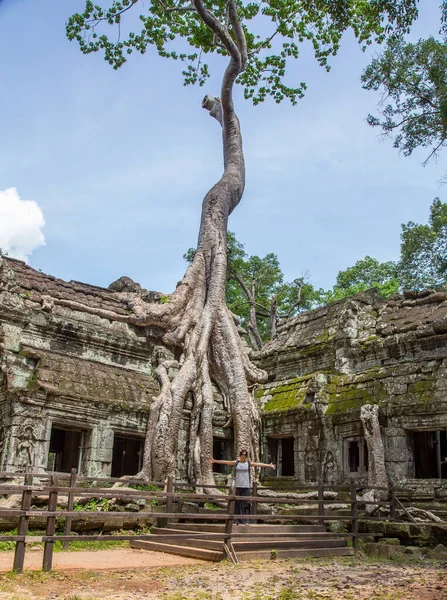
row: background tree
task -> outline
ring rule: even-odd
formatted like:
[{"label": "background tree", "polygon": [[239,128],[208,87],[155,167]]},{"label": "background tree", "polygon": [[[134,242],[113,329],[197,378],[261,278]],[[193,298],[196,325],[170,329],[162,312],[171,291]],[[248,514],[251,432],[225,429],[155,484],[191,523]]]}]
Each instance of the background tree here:
[{"label": "background tree", "polygon": [[[292,317],[301,310],[311,308],[316,297],[316,293],[312,285],[307,282],[307,273],[290,283],[284,281],[284,276],[277,257],[274,253],[269,253],[263,257],[247,254],[242,243],[238,241],[234,233],[228,231],[227,238],[228,261],[226,293],[226,300],[228,308],[241,319],[241,324],[245,331],[251,347],[255,350],[260,350],[265,342],[276,336],[276,326],[279,319]],[[191,263],[195,254],[195,249],[190,248],[184,256],[187,261]]]},{"label": "background tree", "polygon": [[373,127],[379,127],[384,137],[391,136],[394,140],[394,146],[408,156],[417,148],[427,148],[428,152],[424,164],[436,157],[447,142],[447,2],[442,2],[442,25],[441,29],[442,39],[433,37],[413,43],[406,42],[402,36],[389,39],[385,51],[371,62],[362,75],[363,88],[370,90],[384,91],[381,103],[380,116],[368,115],[367,122]]},{"label": "background tree", "polygon": [[396,264],[391,261],[380,263],[377,259],[367,256],[358,261],[352,266],[338,273],[335,286],[331,290],[325,291],[320,290],[320,302],[324,304],[338,300],[372,288],[377,288],[384,297],[388,297],[393,294],[399,291],[400,283],[398,277],[398,272]]},{"label": "background tree", "polygon": [[[292,82],[285,76],[289,61],[299,57],[299,43],[311,42],[317,62],[328,69],[328,58],[337,52],[343,33],[350,27],[361,44],[384,40],[387,34],[408,28],[417,13],[415,0],[318,0],[311,2],[299,0],[247,2],[240,0],[109,0],[105,9],[88,0],[84,12],[73,15],[67,23],[67,38],[77,41],[83,53],[103,52],[106,60],[115,68],[120,68],[134,51],[144,53],[150,47],[162,57],[184,62],[185,83],[204,83],[209,73],[204,57],[212,52],[224,57],[226,65],[219,97],[206,96],[202,105],[221,125],[224,165],[223,176],[204,197],[196,254],[184,277],[166,303],[150,306],[137,293],[124,295],[132,312],[128,320],[138,326],[157,325],[165,331],[164,340],[180,359],[161,362],[157,370],[162,392],[152,403],[148,421],[142,473],[159,481],[175,472],[178,436],[185,399],[191,392],[193,400],[189,431],[191,475],[198,483],[213,484],[213,474],[208,460],[212,455],[213,381],[227,399],[233,423],[236,450],[244,445],[255,460],[258,454],[259,412],[247,385],[265,381],[266,375],[251,364],[241,340],[232,314],[225,305],[227,259],[226,236],[228,218],[242,198],[245,182],[245,171],[240,125],[233,105],[233,89],[236,81],[244,87],[244,96],[258,103],[270,95],[277,103],[288,97],[294,104],[304,92],[305,84]],[[140,31],[127,34],[123,21],[126,13],[140,9]],[[178,375],[171,382],[167,371],[175,365]],[[112,27],[112,39],[105,33]],[[186,45],[190,47],[189,53],[183,51]]]},{"label": "background tree", "polygon": [[442,203],[438,197],[431,204],[428,224],[423,225],[410,222],[402,225],[401,242],[401,256],[398,268],[401,285],[404,289],[413,290],[419,290],[429,287],[439,288],[447,285],[447,203]]}]

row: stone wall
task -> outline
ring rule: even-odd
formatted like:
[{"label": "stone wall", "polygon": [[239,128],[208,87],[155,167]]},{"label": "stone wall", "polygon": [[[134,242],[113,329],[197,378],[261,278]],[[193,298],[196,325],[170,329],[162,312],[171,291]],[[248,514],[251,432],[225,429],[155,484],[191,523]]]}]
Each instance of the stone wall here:
[{"label": "stone wall", "polygon": [[[278,336],[252,357],[269,374],[268,382],[255,391],[260,404],[263,426],[261,445],[264,461],[279,461],[278,480],[304,484],[321,479],[331,484],[353,479],[368,481],[368,452],[359,411],[364,404],[378,404],[388,478],[392,483],[434,476],[427,464],[439,446],[442,474],[447,476],[447,292],[426,291],[385,300],[372,290],[292,318],[278,327]],[[160,361],[174,352],[163,345],[161,330],[153,327],[135,327],[128,322],[129,310],[121,291],[135,291],[147,302],[161,302],[161,294],[145,290],[125,277],[106,289],[72,281],[68,283],[36,271],[20,261],[2,257],[0,261],[0,470],[49,469],[56,459],[55,445],[65,443],[66,462],[75,458],[84,474],[109,476],[120,459],[128,470],[124,454],[133,452],[143,440],[151,401],[160,388],[153,372]],[[216,388],[213,428],[217,446],[226,458],[233,457],[232,436],[226,404]],[[180,432],[177,477],[191,479],[188,436],[190,404],[187,400]]]},{"label": "stone wall", "polygon": [[[263,445],[266,458],[276,459],[271,454],[272,440],[294,437],[294,479],[304,483],[321,478],[327,482],[342,482],[352,477],[367,482],[367,468],[350,471],[349,460],[368,462],[359,410],[363,404],[377,404],[380,408],[380,421],[384,442],[387,473],[392,483],[415,477],[415,462],[420,462],[424,436],[417,438],[417,432],[427,432],[428,445],[432,443],[432,432],[439,431],[445,436],[447,425],[447,293],[427,290],[418,294],[412,293],[386,301],[372,291],[300,315],[279,327],[279,336],[257,355],[257,364],[268,371],[270,382],[259,389],[257,395],[263,409]],[[442,443],[442,462],[447,458],[447,438]],[[349,457],[349,452],[360,453],[359,457]]]},{"label": "stone wall", "polygon": [[[158,393],[159,387],[153,373],[161,343],[161,332],[155,328],[135,328],[119,319],[129,314],[117,292],[75,282],[66,282],[43,274],[18,261],[0,257],[0,359],[1,363],[0,408],[2,423],[1,469],[22,471],[32,466],[36,469],[47,469],[52,426],[67,431],[76,431],[82,434],[81,470],[90,475],[110,476],[114,436],[144,438],[148,412],[152,397]],[[88,313],[88,308],[99,308],[110,311],[111,319]],[[157,301],[159,294],[147,293],[151,301]]]}]

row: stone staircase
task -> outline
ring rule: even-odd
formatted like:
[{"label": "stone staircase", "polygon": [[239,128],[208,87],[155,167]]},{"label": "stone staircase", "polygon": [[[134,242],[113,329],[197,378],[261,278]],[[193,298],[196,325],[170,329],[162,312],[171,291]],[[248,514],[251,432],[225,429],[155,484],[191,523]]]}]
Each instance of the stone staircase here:
[{"label": "stone staircase", "polygon": [[353,555],[353,549],[348,546],[347,539],[326,531],[325,526],[315,525],[266,525],[262,524],[236,525],[233,528],[231,545],[226,545],[224,539],[225,526],[217,524],[191,523],[173,523],[164,528],[156,527],[152,528],[153,540],[131,541],[131,547],[175,554],[212,561],[219,561],[227,557],[233,562],[261,559],[297,557],[306,557],[349,556]]}]

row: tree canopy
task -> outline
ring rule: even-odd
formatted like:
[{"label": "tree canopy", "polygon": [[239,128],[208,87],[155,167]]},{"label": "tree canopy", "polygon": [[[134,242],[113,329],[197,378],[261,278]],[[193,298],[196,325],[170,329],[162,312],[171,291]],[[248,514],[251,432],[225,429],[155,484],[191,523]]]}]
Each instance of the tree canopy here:
[{"label": "tree canopy", "polygon": [[397,275],[397,265],[391,261],[381,263],[376,259],[366,255],[363,259],[359,260],[352,266],[339,272],[336,279],[336,283],[333,288],[327,291],[320,291],[320,302],[324,304],[341,299],[372,288],[377,288],[382,295],[386,297],[398,292],[400,285]]},{"label": "tree canopy", "polygon": [[368,256],[356,262],[353,266],[339,272],[334,287],[326,291],[320,289],[314,301],[318,304],[325,304],[374,287],[385,297],[404,290],[420,290],[426,288],[439,288],[447,285],[447,203],[443,203],[439,198],[435,198],[430,208],[427,224],[419,224],[412,222],[401,224],[401,237],[400,256],[397,262],[390,261],[381,263],[374,258]]},{"label": "tree canopy", "polygon": [[[235,4],[238,21],[242,24],[246,45],[247,58],[244,69],[236,81],[244,87],[244,95],[256,104],[271,95],[277,103],[287,98],[294,104],[304,93],[307,83],[287,80],[286,73],[291,60],[299,58],[299,44],[307,41],[312,45],[317,63],[329,70],[329,58],[337,53],[343,33],[351,28],[362,47],[375,41],[381,43],[392,32],[406,32],[417,15],[417,0],[315,0],[311,2],[303,0],[261,0],[257,2],[238,0]],[[77,41],[83,53],[102,52],[106,61],[115,69],[121,67],[133,52],[145,53],[151,46],[161,57],[181,61],[183,65],[184,84],[204,84],[211,73],[205,56],[213,52],[227,57],[237,37],[242,37],[229,13],[230,3],[225,0],[154,0],[145,2],[138,0],[109,0],[106,8],[87,0],[84,12],[72,15],[67,23],[67,37]],[[126,14],[139,9],[139,31],[129,31],[126,22]],[[210,27],[211,16],[216,20],[217,30]]]},{"label": "tree canopy", "polygon": [[402,225],[401,242],[401,257],[398,267],[401,286],[405,289],[418,290],[430,287],[438,288],[447,285],[447,203],[442,203],[439,198],[435,198],[430,208],[429,222],[425,224],[418,224],[411,222]]},{"label": "tree canopy", "polygon": [[443,2],[441,8],[441,40],[431,36],[427,39],[422,39],[415,43],[406,42],[402,35],[390,38],[383,53],[372,61],[361,77],[364,89],[384,92],[378,116],[369,114],[367,120],[370,126],[381,128],[383,136],[393,138],[394,147],[400,150],[405,156],[409,156],[417,148],[426,148],[427,152],[424,164],[436,157],[447,142],[447,2]]}]

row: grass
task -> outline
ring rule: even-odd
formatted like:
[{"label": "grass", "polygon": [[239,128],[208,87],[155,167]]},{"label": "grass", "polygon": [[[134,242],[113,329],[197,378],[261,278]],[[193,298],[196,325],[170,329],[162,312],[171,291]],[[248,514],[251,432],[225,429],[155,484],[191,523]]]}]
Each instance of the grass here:
[{"label": "grass", "polygon": [[[81,551],[85,550],[94,551],[105,550],[117,548],[129,548],[129,540],[107,540],[107,536],[104,536],[105,540],[95,541],[89,541],[77,540],[75,535],[72,542],[70,540],[69,551]],[[15,550],[15,542],[11,541],[4,542],[0,542],[0,551],[7,551],[11,552]],[[54,545],[54,551],[59,552],[64,551],[63,542],[56,541]],[[45,535],[45,532],[41,530],[30,530],[27,535],[34,536],[41,536]],[[27,549],[35,547],[43,547],[43,542],[27,543]],[[17,535],[18,533],[17,528],[6,532],[2,532],[3,535]],[[141,533],[145,534],[150,532],[144,529]]]}]

